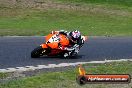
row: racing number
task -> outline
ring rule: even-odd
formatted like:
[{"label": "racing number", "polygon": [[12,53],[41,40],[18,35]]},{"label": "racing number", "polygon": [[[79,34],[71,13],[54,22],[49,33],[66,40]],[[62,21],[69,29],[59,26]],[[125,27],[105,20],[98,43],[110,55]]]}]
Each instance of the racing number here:
[{"label": "racing number", "polygon": [[50,43],[55,42],[59,42],[59,37],[57,35],[53,35],[55,36],[52,36],[49,40]]}]

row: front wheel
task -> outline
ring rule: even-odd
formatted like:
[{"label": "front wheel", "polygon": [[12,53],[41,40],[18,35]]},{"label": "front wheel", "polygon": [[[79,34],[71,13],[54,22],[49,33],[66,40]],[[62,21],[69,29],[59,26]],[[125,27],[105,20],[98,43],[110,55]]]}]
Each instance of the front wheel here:
[{"label": "front wheel", "polygon": [[41,56],[43,49],[40,45],[39,47],[35,48],[31,53],[31,58],[39,58]]}]

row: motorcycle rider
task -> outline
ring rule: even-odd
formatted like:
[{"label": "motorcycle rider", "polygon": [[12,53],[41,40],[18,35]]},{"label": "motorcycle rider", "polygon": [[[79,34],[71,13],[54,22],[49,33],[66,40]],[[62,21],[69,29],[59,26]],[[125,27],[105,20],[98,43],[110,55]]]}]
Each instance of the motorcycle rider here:
[{"label": "motorcycle rider", "polygon": [[84,40],[82,38],[80,31],[76,30],[68,32],[64,30],[59,30],[61,31],[52,31],[52,33],[57,33],[65,35],[65,36],[69,39],[70,45],[67,47],[60,46],[60,49],[64,50],[68,50],[69,52],[64,54],[64,57],[71,56],[69,55],[74,55],[78,53],[80,48],[83,46],[84,42]]}]

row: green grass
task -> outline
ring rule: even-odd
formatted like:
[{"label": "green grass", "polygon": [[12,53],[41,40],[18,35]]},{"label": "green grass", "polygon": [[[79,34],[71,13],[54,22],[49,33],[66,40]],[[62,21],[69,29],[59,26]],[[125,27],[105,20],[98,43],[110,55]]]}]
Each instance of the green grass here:
[{"label": "green grass", "polygon": [[5,73],[0,73],[0,79],[3,79],[9,76],[9,74]]},{"label": "green grass", "polygon": [[[78,73],[77,68],[71,70],[60,72],[53,72],[43,73],[42,75],[42,73],[32,77],[28,77],[20,79],[8,81],[7,83],[0,84],[0,88],[80,88],[81,86],[80,86],[77,84],[75,79],[76,79]],[[114,63],[98,64],[90,64],[84,65],[85,69],[86,69],[87,73],[92,74],[90,73],[95,74],[128,74],[132,75],[132,62],[112,62]],[[93,84],[89,84],[82,86],[83,88],[109,88],[107,87],[112,88],[128,88],[132,86],[132,83],[128,84],[130,85],[126,84],[95,84],[97,85]]]},{"label": "green grass", "polygon": [[[8,35],[44,35],[48,33],[52,30],[59,29],[72,30],[78,28],[79,28],[81,32],[85,35],[89,35],[96,36],[94,35],[103,36],[131,36],[132,34],[132,29],[131,31],[132,26],[132,24],[131,26],[132,21],[130,16],[122,16],[106,14],[99,13],[95,12],[79,11],[65,10],[67,11],[57,10],[48,10],[44,11],[34,10],[27,10],[25,11],[17,9],[15,13],[11,13],[14,15],[10,16],[6,15],[0,16],[0,34],[1,36]],[[9,13],[13,11],[10,8]],[[19,13],[19,11],[22,11],[22,13]]]},{"label": "green grass", "polygon": [[58,1],[66,3],[76,3],[80,4],[78,3],[85,4],[98,4],[103,5],[101,4],[106,5],[113,5],[111,6],[115,5],[116,6],[117,5],[118,6],[131,7],[132,5],[132,0],[58,0]]},{"label": "green grass", "polygon": [[78,6],[86,6],[92,8],[97,7],[101,8],[99,7],[103,8],[107,8],[107,10],[112,10],[110,9],[117,10],[121,10],[130,11],[131,13],[132,9],[132,0],[55,0],[59,2],[59,3],[63,3],[72,4]]},{"label": "green grass", "polygon": [[[89,5],[85,7],[88,8],[83,10],[79,9],[59,9],[61,10],[53,9],[49,9],[51,8],[44,10],[46,9],[20,9],[12,8],[14,9],[4,8],[0,8],[0,36],[5,36],[9,35],[14,36],[12,35],[17,35],[21,36],[22,35],[29,36],[40,35],[40,36],[48,34],[51,30],[56,30],[63,29],[68,30],[81,29],[79,30],[83,33],[81,34],[92,36],[132,36],[132,24],[131,26],[132,20],[132,9],[127,10],[125,9],[118,9],[110,5],[115,3],[116,4],[117,2],[117,7],[121,8],[119,7],[125,6],[129,8],[131,8],[131,1],[129,0],[124,0],[126,1],[120,0],[120,2],[119,2],[116,0],[115,1],[111,0],[72,0],[72,2],[77,2],[81,4],[82,6],[81,2],[85,3],[89,3],[93,5]],[[102,4],[105,3],[109,4],[109,9],[107,5]],[[98,3],[101,5],[96,5],[96,3]],[[70,2],[70,0],[67,0],[67,2]],[[64,2],[64,0],[60,0],[63,2]],[[80,8],[82,8],[83,9],[84,8],[80,6]],[[121,5],[118,4],[120,3]]]}]

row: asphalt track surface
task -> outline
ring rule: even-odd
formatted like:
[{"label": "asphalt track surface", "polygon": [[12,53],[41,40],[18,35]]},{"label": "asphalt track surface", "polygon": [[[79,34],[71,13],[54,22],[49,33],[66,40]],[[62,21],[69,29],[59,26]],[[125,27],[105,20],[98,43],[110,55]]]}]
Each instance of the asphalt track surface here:
[{"label": "asphalt track surface", "polygon": [[55,64],[66,63],[84,62],[93,61],[102,61],[106,59],[112,60],[123,59],[132,59],[132,37],[90,37],[89,36],[88,41],[86,41],[84,45],[81,49],[78,56],[73,58],[63,59],[65,58],[55,57],[43,57],[34,59],[30,57],[30,55],[31,51],[42,43],[44,42],[44,37],[0,37],[0,69],[2,69],[14,67],[32,66],[41,65]]}]

